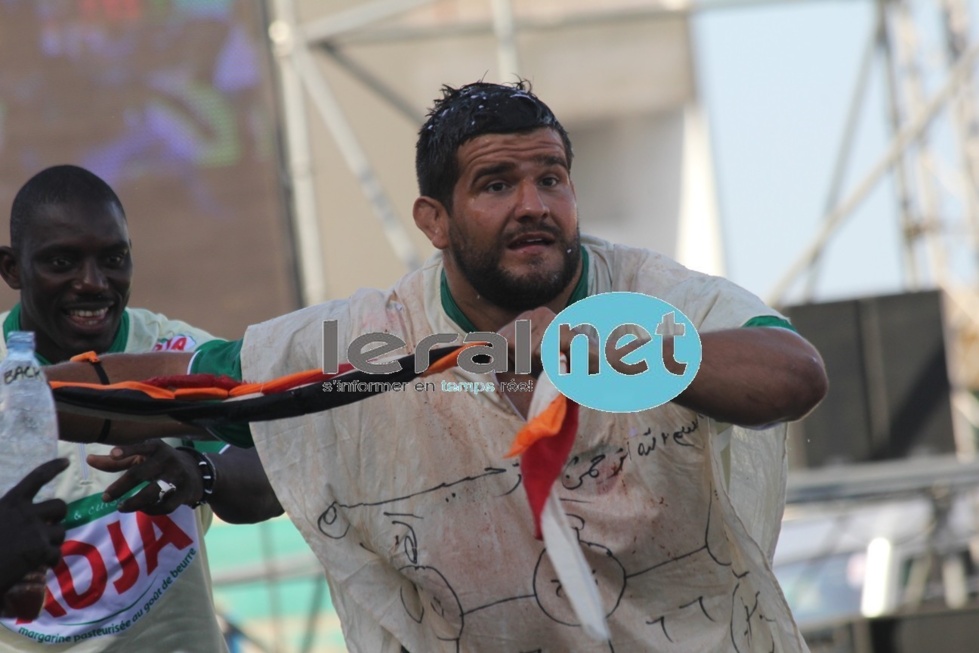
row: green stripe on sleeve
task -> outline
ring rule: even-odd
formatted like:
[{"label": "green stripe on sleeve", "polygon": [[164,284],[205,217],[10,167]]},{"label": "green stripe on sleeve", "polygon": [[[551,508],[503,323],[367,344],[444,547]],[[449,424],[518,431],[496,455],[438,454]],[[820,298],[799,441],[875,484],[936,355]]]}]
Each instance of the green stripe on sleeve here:
[{"label": "green stripe on sleeve", "polygon": [[211,374],[230,377],[238,381],[242,380],[241,352],[243,341],[212,340],[201,345],[197,348],[191,365],[190,374]]},{"label": "green stripe on sleeve", "polygon": [[[200,345],[197,349],[191,365],[190,374],[212,374],[230,377],[242,381],[241,352],[243,341],[239,340],[234,341],[214,340]],[[232,445],[244,448],[252,448],[254,444],[248,423],[241,423],[208,429],[213,436]]]},{"label": "green stripe on sleeve", "polygon": [[776,327],[785,328],[797,333],[797,331],[793,325],[786,319],[774,316],[758,316],[750,319],[745,323],[744,322],[743,327]]}]

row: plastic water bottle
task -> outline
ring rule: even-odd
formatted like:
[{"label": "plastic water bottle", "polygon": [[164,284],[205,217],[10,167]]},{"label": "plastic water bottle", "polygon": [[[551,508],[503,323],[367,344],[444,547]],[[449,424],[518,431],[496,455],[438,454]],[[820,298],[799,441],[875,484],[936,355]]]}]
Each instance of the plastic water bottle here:
[{"label": "plastic water bottle", "polygon": [[[41,366],[34,354],[34,332],[14,331],[7,338],[8,354],[0,365],[0,443],[4,455],[0,459],[0,493],[4,493],[17,483],[30,471],[42,463],[57,457],[58,429],[54,400]],[[38,495],[39,499],[51,498],[53,492],[50,485],[44,487]]]},{"label": "plastic water bottle", "polygon": [[[34,332],[14,331],[7,336],[8,354],[0,365],[0,469],[0,495],[4,494],[30,471],[42,463],[57,457],[58,434],[57,417],[54,400],[41,366],[34,354]],[[33,619],[41,612],[45,596],[43,581],[46,569],[39,569],[23,582],[11,588],[4,599],[3,616]],[[36,501],[53,497],[53,489],[49,483],[38,493]]]}]

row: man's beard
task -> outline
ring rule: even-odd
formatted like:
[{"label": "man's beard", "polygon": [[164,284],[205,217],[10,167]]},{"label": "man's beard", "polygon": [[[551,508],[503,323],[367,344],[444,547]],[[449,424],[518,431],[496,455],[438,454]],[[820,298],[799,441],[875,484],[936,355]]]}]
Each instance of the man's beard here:
[{"label": "man's beard", "polygon": [[555,243],[563,256],[563,266],[556,270],[534,269],[522,276],[514,276],[500,264],[505,246],[501,245],[476,251],[450,226],[449,234],[452,257],[462,274],[481,297],[502,308],[517,311],[524,311],[546,305],[568,287],[576,273],[581,259],[580,246],[580,231],[576,229],[573,239],[565,239],[558,230],[535,227],[533,231],[546,231],[555,239]]}]

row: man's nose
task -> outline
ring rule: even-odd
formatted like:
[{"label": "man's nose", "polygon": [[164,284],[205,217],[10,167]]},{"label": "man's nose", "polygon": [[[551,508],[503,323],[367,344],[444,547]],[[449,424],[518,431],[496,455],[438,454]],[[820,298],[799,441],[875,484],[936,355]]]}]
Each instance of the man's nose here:
[{"label": "man's nose", "polygon": [[96,260],[86,260],[82,265],[74,284],[77,290],[85,292],[100,292],[108,288],[107,278]]},{"label": "man's nose", "polygon": [[517,197],[516,210],[518,218],[541,218],[545,216],[549,213],[549,208],[545,200],[542,196],[540,189],[534,181],[527,180],[520,183],[517,188]]}]

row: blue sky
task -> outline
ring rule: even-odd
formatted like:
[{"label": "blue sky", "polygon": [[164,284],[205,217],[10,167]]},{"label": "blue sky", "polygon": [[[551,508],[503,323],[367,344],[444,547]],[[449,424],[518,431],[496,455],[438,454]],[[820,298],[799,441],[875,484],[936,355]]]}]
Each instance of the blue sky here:
[{"label": "blue sky", "polygon": [[[710,118],[718,191],[727,257],[729,277],[765,298],[816,232],[822,215],[860,63],[873,26],[874,5],[867,0],[844,2],[787,2],[704,11],[693,21],[700,90]],[[897,214],[892,183],[885,179],[831,242],[815,299],[824,300],[896,292],[902,288],[902,263]],[[844,194],[853,187],[884,151],[889,141],[884,90],[884,69],[878,57],[871,74]]]}]

